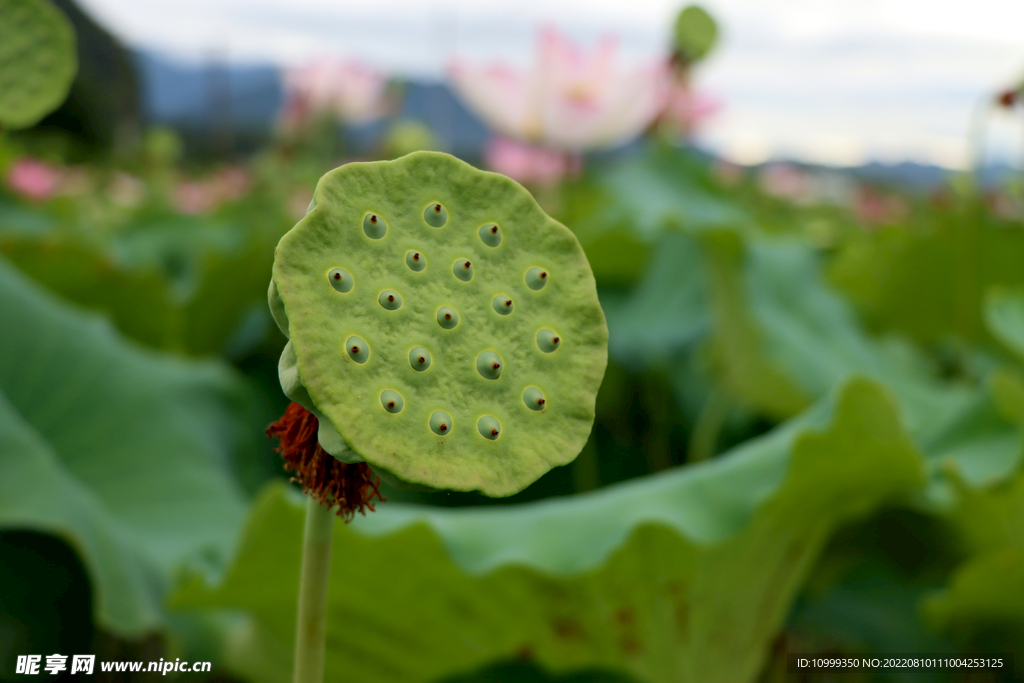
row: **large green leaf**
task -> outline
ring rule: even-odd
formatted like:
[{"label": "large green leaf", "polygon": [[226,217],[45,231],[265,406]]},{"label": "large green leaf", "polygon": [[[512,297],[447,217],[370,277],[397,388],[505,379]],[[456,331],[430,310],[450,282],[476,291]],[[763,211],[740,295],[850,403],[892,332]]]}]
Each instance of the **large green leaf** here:
[{"label": "large green leaf", "polygon": [[[837,524],[870,511],[882,501],[921,486],[921,459],[900,426],[895,404],[875,382],[853,379],[835,398],[795,421],[716,460],[566,499],[517,506],[446,510],[385,503],[377,513],[336,528],[330,599],[328,678],[339,681],[430,681],[517,656],[528,657],[555,673],[594,667],[624,672],[640,681],[752,681],[810,563]],[[199,578],[185,585],[172,601],[177,607],[245,609],[254,614],[259,645],[249,656],[235,656],[235,666],[255,680],[284,680],[293,636],[303,515],[301,504],[277,485],[266,493],[253,512],[237,559],[220,587],[209,587]]]},{"label": "large green leaf", "polygon": [[134,636],[162,625],[162,597],[176,567],[185,561],[216,567],[231,550],[244,510],[242,496],[230,473],[230,459],[243,442],[238,415],[245,397],[233,375],[218,363],[185,361],[158,355],[121,340],[105,322],[52,299],[0,260],[0,508],[0,527],[37,531],[62,537],[78,552],[93,584],[97,623],[121,635]]}]

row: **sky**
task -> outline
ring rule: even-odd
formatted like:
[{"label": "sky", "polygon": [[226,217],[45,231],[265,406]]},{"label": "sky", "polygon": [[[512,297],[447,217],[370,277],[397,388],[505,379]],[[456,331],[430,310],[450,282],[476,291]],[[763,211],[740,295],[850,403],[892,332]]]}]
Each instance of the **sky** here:
[{"label": "sky", "polygon": [[[781,158],[839,166],[909,161],[963,169],[969,160],[968,134],[977,121],[985,121],[986,157],[1019,164],[1024,157],[1024,116],[1000,116],[980,104],[998,90],[1024,81],[1024,2],[1017,0],[762,0],[708,0],[700,3],[719,21],[720,45],[697,72],[696,85],[723,103],[722,112],[701,131],[698,143],[732,161],[751,164]],[[685,2],[666,0],[373,0],[211,0],[79,0],[88,10],[127,44],[182,61],[224,60],[292,66],[320,56],[355,57],[387,73],[423,79],[440,79],[453,58],[524,66],[530,62],[537,26],[552,23],[586,46],[606,35],[618,36],[623,63],[632,64],[665,57],[673,18]]]}]

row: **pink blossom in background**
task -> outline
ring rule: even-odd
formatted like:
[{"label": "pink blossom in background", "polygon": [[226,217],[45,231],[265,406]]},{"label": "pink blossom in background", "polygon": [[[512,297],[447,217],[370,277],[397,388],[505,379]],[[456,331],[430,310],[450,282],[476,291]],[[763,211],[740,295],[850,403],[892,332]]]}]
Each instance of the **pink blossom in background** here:
[{"label": "pink blossom in background", "polygon": [[189,180],[180,182],[175,186],[171,199],[172,206],[180,213],[191,215],[211,213],[224,203],[234,201],[246,195],[251,188],[251,178],[245,170],[237,167],[230,167],[221,170],[209,177],[198,181]]},{"label": "pink blossom in background", "polygon": [[385,112],[385,99],[387,79],[371,69],[357,62],[324,58],[284,71],[283,76],[285,100],[280,117],[282,128],[291,132],[301,128],[312,118],[330,116],[352,124],[367,123],[381,117]]},{"label": "pink blossom in background", "polygon": [[674,83],[667,101],[662,117],[662,122],[682,138],[687,140],[704,123],[715,116],[723,107],[722,101],[707,93],[693,90],[691,85],[680,79]]},{"label": "pink blossom in background", "polygon": [[581,168],[581,162],[578,154],[529,145],[501,137],[493,137],[484,149],[484,161],[488,168],[525,184],[552,184],[566,176],[577,174]]},{"label": "pink blossom in background", "polygon": [[35,201],[41,201],[46,200],[54,196],[62,179],[62,169],[29,157],[22,157],[17,160],[9,167],[6,179],[7,186],[12,191],[28,199]]},{"label": "pink blossom in background", "polygon": [[537,54],[532,69],[522,72],[503,66],[480,68],[458,60],[450,69],[450,81],[458,95],[499,134],[526,142],[574,152],[610,147],[627,142],[642,133],[664,109],[671,74],[666,60],[627,70],[617,63],[617,42],[609,38],[602,40],[592,51],[585,51],[551,26],[540,30]]}]

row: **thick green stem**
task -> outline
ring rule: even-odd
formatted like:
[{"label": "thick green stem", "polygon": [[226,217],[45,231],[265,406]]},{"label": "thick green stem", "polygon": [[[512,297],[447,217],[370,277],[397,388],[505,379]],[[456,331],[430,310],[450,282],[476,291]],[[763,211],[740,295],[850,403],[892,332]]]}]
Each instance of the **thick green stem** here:
[{"label": "thick green stem", "polygon": [[324,679],[328,595],[335,514],[330,508],[309,497],[307,501],[298,610],[293,683],[322,683]]}]

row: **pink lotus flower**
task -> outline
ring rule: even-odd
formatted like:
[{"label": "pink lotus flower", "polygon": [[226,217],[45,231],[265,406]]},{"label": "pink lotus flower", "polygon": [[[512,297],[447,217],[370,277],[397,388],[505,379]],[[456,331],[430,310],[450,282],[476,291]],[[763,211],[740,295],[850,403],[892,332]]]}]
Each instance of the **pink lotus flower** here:
[{"label": "pink lotus flower", "polygon": [[500,65],[480,70],[458,61],[450,70],[451,81],[456,91],[472,109],[500,134],[527,142],[575,152],[609,147],[624,143],[640,134],[663,109],[668,91],[669,71],[667,61],[627,70],[616,66],[617,43],[612,39],[603,39],[592,52],[585,52],[552,27],[541,29],[536,61],[531,71],[524,73]]},{"label": "pink lotus flower", "polygon": [[251,180],[247,172],[238,167],[230,167],[221,170],[206,179],[197,181],[182,181],[175,186],[171,200],[174,207],[180,213],[191,215],[211,213],[224,203],[237,200],[249,192]]},{"label": "pink lotus flower", "polygon": [[677,78],[672,87],[661,121],[670,129],[684,139],[691,137],[696,129],[706,121],[716,115],[723,106],[720,100],[704,92],[694,90],[688,80],[683,78]]},{"label": "pink lotus flower", "polygon": [[10,190],[32,201],[44,201],[54,196],[62,178],[63,173],[61,169],[29,157],[22,157],[14,162],[8,170],[6,181]]},{"label": "pink lotus flower", "polygon": [[379,74],[355,61],[343,62],[330,59],[321,59],[299,67],[287,70],[283,74],[285,101],[281,115],[282,126],[287,130],[292,131],[305,125],[310,119],[323,116],[330,116],[349,123],[358,124],[366,123],[381,117],[384,113],[387,80]]},{"label": "pink lotus flower", "polygon": [[567,175],[575,175],[581,170],[581,161],[578,154],[525,144],[496,136],[488,144],[484,151],[484,159],[487,167],[491,169],[525,184],[553,184]]}]

